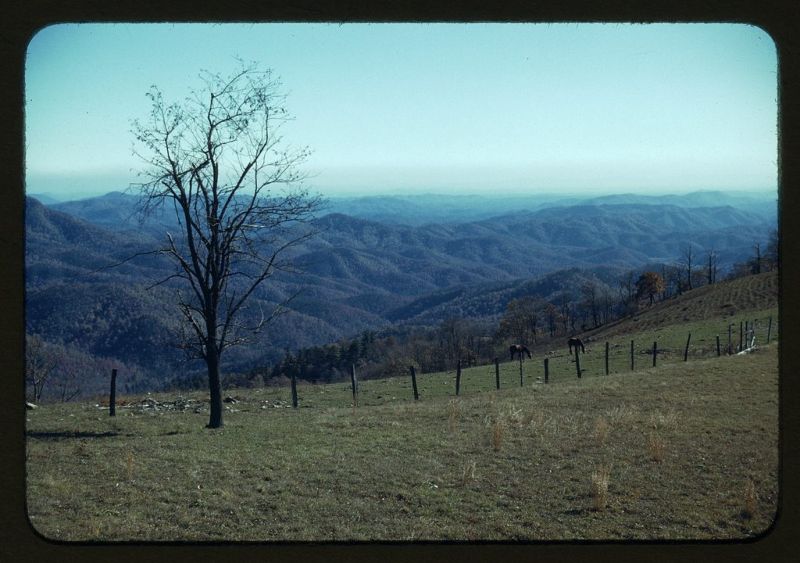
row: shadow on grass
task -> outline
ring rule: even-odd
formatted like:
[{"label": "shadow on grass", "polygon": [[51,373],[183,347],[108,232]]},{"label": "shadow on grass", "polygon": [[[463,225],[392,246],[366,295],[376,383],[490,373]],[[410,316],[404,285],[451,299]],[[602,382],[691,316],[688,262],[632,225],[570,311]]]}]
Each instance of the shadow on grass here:
[{"label": "shadow on grass", "polygon": [[103,438],[119,436],[122,434],[113,431],[99,432],[34,432],[30,431],[25,434],[29,438],[33,438],[47,440],[57,440],[83,438]]}]

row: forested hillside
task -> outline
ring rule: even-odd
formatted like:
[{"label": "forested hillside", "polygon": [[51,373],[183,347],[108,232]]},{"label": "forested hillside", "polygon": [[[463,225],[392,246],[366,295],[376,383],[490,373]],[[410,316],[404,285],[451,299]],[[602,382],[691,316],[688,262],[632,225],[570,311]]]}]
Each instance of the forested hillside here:
[{"label": "forested hillside", "polygon": [[[588,285],[606,300],[604,314],[608,318],[622,278],[646,267],[675,266],[686,248],[693,249],[699,269],[706,254],[713,251],[716,266],[723,275],[734,263],[749,259],[757,242],[765,247],[774,224],[767,216],[730,205],[702,207],[688,205],[597,202],[563,206],[550,199],[535,208],[466,222],[448,221],[414,226],[399,222],[377,221],[331,212],[314,221],[319,235],[294,250],[293,260],[303,273],[293,276],[278,274],[255,294],[248,313],[253,318],[295,296],[273,324],[248,346],[230,350],[225,370],[240,373],[282,360],[288,351],[346,341],[367,331],[399,334],[414,329],[436,329],[455,318],[493,330],[511,300],[529,297],[575,309],[573,329],[580,328],[578,306]],[[142,389],[185,377],[196,368],[181,354],[177,317],[171,306],[180,287],[173,281],[161,284],[173,271],[169,261],[152,252],[162,247],[165,229],[174,230],[174,220],[166,211],[139,223],[132,196],[114,193],[103,197],[48,206],[28,197],[26,208],[26,333],[39,336],[64,353],[136,366]],[[455,217],[469,208],[461,198]],[[415,215],[414,207],[406,208],[405,218]]]}]

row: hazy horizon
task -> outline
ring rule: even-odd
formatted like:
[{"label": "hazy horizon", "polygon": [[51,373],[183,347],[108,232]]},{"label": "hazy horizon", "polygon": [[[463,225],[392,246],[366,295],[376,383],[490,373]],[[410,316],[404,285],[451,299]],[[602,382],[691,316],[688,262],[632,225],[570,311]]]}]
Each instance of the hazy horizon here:
[{"label": "hazy horizon", "polygon": [[[731,196],[771,199],[777,199],[778,195],[775,191],[752,189],[731,190],[709,189],[691,189],[676,191],[651,191],[639,192],[627,190],[549,191],[517,191],[509,190],[501,193],[482,191],[477,192],[441,191],[420,188],[416,190],[377,192],[359,191],[327,194],[314,191],[329,200],[365,198],[420,198],[431,197],[454,198],[474,198],[498,200],[527,198],[543,200],[565,198],[596,198],[618,196],[643,196],[652,197],[681,196],[702,193],[715,193],[722,192]],[[33,197],[45,197],[60,203],[103,197],[115,193],[131,193],[122,188],[102,191],[72,192],[62,193],[50,191],[34,191],[26,190],[26,195]]]}]

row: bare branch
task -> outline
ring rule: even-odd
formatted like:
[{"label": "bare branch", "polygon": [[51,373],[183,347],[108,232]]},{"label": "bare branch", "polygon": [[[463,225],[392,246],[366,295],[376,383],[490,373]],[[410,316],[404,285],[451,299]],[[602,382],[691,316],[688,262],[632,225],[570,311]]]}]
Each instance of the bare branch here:
[{"label": "bare branch", "polygon": [[210,380],[223,349],[246,341],[245,333],[256,333],[284,311],[291,298],[253,324],[237,320],[254,294],[276,271],[293,271],[289,249],[313,237],[314,231],[301,227],[313,217],[321,200],[302,189],[277,193],[271,190],[299,185],[306,176],[298,170],[310,155],[308,149],[286,149],[278,130],[289,117],[284,108],[285,97],[270,71],[260,71],[256,65],[244,65],[229,77],[204,72],[201,77],[204,85],[183,104],[168,105],[156,87],[147,94],[153,106],[148,120],[133,122],[138,157],[149,165],[142,174],[146,180],[135,186],[144,197],[139,209],[146,214],[170,203],[181,232],[165,233],[166,247],[155,251],[173,261],[176,271],[151,285],[150,289],[171,281],[181,281],[192,290],[177,297],[177,308],[181,312],[184,350],[207,360]]},{"label": "bare branch", "polygon": [[146,251],[138,252],[118,262],[95,269],[88,272],[83,272],[74,276],[76,278],[87,276],[109,270],[120,266],[142,256],[155,255],[160,254],[162,250],[150,250]]}]

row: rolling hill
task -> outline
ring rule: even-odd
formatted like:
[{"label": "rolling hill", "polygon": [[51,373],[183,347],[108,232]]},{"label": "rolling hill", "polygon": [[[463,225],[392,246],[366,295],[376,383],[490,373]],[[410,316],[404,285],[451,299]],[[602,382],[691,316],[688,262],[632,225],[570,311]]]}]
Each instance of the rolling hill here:
[{"label": "rolling hill", "polygon": [[[613,287],[623,272],[650,263],[674,263],[683,245],[691,243],[699,254],[714,247],[721,270],[750,256],[754,241],[765,242],[774,224],[760,215],[731,205],[710,207],[632,202],[562,205],[550,199],[536,210],[522,210],[467,222],[446,221],[416,226],[371,220],[340,213],[323,214],[315,223],[320,235],[293,251],[295,261],[305,272],[295,279],[279,273],[254,296],[250,315],[273,308],[298,290],[302,292],[269,330],[247,348],[231,350],[226,369],[245,369],[252,361],[278,357],[286,350],[323,344],[360,333],[399,324],[432,327],[453,316],[493,322],[512,298],[531,294],[548,300],[563,291],[575,293],[583,280],[592,279]],[[168,283],[148,291],[144,289],[172,273],[171,263],[154,254],[132,256],[157,249],[170,218],[166,213],[139,224],[134,217],[131,196],[114,193],[98,198],[46,206],[32,198],[26,199],[26,329],[50,341],[103,357],[117,358],[163,372],[188,369],[170,346],[174,343],[175,311],[162,305],[171,302],[178,287]],[[438,203],[457,202],[461,210],[468,209],[464,199],[443,199]],[[481,201],[476,199],[471,208],[478,214]]]},{"label": "rolling hill", "polygon": [[711,285],[702,286],[670,300],[656,303],[652,306],[645,308],[637,314],[593,331],[587,332],[587,336],[597,339],[606,338],[667,326],[709,319],[724,319],[748,311],[767,310],[778,306],[779,289],[779,279],[778,272],[773,271],[726,281]]}]

